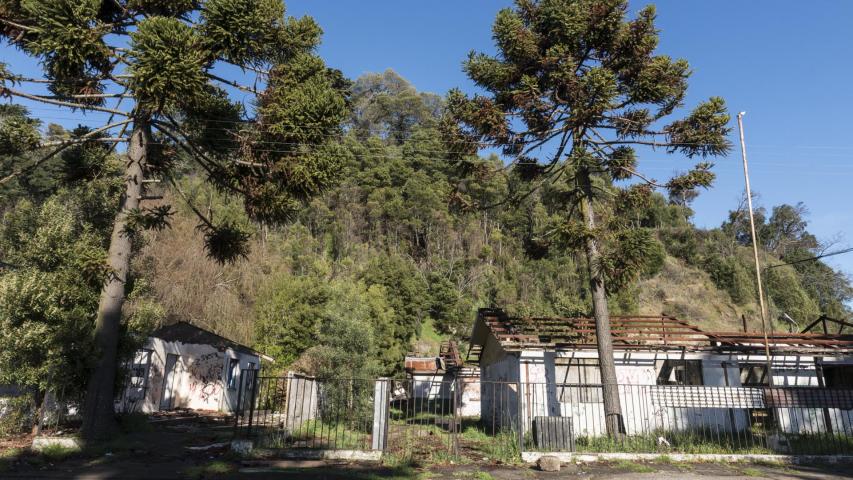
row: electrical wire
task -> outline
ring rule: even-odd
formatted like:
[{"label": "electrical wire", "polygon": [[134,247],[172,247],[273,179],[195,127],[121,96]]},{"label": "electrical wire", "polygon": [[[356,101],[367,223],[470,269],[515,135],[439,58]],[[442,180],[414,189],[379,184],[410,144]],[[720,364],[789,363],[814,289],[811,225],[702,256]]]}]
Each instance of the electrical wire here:
[{"label": "electrical wire", "polygon": [[780,264],[768,266],[764,267],[764,270],[767,270],[784,266],[794,265],[811,261],[815,261],[824,258],[847,253],[853,252],[853,248],[850,248],[842,250],[833,252],[791,262]]}]

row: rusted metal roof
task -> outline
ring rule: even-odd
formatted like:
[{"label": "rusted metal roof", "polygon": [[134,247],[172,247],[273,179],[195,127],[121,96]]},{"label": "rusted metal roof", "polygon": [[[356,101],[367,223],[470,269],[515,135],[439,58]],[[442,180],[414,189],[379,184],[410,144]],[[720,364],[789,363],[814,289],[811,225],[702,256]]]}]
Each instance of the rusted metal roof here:
[{"label": "rusted metal roof", "polygon": [[[759,332],[727,332],[705,331],[689,323],[667,315],[652,316],[611,316],[611,330],[614,348],[621,350],[662,350],[747,352],[764,349],[764,335]],[[499,342],[503,349],[510,351],[529,349],[568,350],[597,348],[595,322],[593,318],[575,317],[530,318],[509,316],[499,309],[480,309],[472,337],[472,351],[479,355],[489,334]],[[853,351],[853,335],[840,335],[812,333],[770,333],[768,337],[768,345],[771,351],[778,353],[836,353]]]},{"label": "rusted metal roof", "polygon": [[443,366],[439,357],[413,357],[407,356],[405,359],[405,370],[410,373],[432,373],[443,370]]}]

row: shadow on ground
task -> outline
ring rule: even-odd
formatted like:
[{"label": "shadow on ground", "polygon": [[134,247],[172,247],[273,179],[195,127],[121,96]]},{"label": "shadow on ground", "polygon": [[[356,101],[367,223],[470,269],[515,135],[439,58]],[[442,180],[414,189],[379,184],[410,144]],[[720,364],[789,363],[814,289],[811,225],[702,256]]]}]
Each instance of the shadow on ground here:
[{"label": "shadow on ground", "polygon": [[0,478],[84,479],[88,480],[127,479],[155,480],[166,479],[281,479],[333,480],[340,479],[373,480],[381,479],[526,480],[564,478],[603,479],[653,479],[765,478],[799,480],[825,480],[837,478],[853,478],[853,466],[839,465],[814,465],[792,466],[777,464],[681,463],[662,459],[656,462],[617,462],[576,465],[565,465],[560,473],[541,472],[527,466],[474,463],[452,464],[448,462],[417,465],[385,466],[374,464],[284,460],[272,458],[243,459],[234,457],[227,449],[232,435],[232,426],[227,417],[189,412],[175,412],[146,419],[139,419],[123,433],[105,444],[83,450],[53,449],[38,454],[26,448],[27,439],[0,442]]}]

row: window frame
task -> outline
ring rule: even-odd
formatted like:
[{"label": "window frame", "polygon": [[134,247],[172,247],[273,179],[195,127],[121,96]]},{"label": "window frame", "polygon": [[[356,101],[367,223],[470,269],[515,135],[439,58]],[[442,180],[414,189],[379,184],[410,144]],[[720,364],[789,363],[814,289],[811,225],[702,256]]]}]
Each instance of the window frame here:
[{"label": "window frame", "polygon": [[228,357],[228,363],[226,381],[226,385],[229,390],[236,390],[237,388],[238,379],[240,374],[240,359],[235,357]]},{"label": "window frame", "polygon": [[596,358],[555,357],[555,373],[559,367],[565,368],[565,374],[562,382],[557,382],[557,398],[560,403],[575,404],[603,403],[603,394],[600,376],[600,361]]},{"label": "window frame", "polygon": [[[667,386],[705,386],[702,359],[665,359],[660,362],[660,367],[656,368],[656,385]],[[665,375],[668,370],[669,374]],[[669,377],[673,377],[672,381]],[[694,380],[698,379],[698,383]]]},{"label": "window frame", "polygon": [[[766,387],[770,386],[767,365],[763,363],[745,362],[738,364],[739,374],[739,380],[742,387]],[[758,377],[757,381],[744,381],[745,379],[749,380],[751,373],[753,375],[756,369],[760,370],[763,373]],[[744,373],[747,370],[749,371],[745,378]]]}]

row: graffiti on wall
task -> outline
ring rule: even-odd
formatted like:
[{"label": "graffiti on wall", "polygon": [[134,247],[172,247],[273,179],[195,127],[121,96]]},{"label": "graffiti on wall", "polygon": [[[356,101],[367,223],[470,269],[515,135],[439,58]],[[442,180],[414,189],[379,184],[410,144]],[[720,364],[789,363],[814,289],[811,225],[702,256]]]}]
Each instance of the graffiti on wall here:
[{"label": "graffiti on wall", "polygon": [[219,383],[223,372],[223,357],[217,352],[212,352],[198,357],[189,365],[190,383],[190,391],[191,395],[197,395],[205,403],[221,390]]}]

